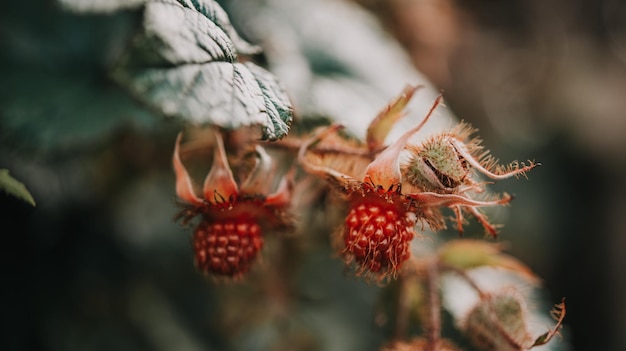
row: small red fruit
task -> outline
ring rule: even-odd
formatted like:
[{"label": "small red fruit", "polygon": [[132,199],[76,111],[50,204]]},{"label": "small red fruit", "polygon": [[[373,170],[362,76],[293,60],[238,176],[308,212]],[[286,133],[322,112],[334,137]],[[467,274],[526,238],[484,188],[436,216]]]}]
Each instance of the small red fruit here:
[{"label": "small red fruit", "polygon": [[203,221],[194,232],[193,241],[196,265],[203,271],[209,271],[219,275],[228,276],[239,276],[246,273],[264,243],[260,225],[254,221],[244,221],[228,220],[215,222]]},{"label": "small red fruit", "polygon": [[343,232],[345,247],[343,253],[347,260],[354,259],[362,274],[370,273],[385,275],[395,272],[410,255],[409,248],[410,242],[414,236],[415,217],[411,212],[399,211],[397,206],[382,201],[376,202],[361,201],[353,203],[345,221]]},{"label": "small red fruit", "polygon": [[233,278],[241,278],[249,271],[264,243],[262,232],[263,228],[288,228],[291,223],[287,210],[290,200],[292,188],[291,172],[283,179],[275,193],[267,194],[273,180],[274,167],[272,158],[260,146],[256,146],[257,160],[256,165],[241,186],[236,183],[228,162],[221,134],[215,132],[216,144],[212,168],[204,181],[203,198],[197,196],[191,179],[180,157],[180,143],[182,135],[177,138],[173,159],[173,163],[176,174],[176,192],[179,198],[185,202],[185,208],[179,214],[185,224],[198,215],[203,217],[193,235],[193,247],[195,254],[195,263],[199,270],[218,276]]}]

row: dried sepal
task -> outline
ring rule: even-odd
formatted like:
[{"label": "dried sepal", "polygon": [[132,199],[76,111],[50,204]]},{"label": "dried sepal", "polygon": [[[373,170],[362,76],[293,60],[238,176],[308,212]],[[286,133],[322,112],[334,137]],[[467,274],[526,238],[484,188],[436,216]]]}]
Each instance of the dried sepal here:
[{"label": "dried sepal", "polygon": [[277,190],[273,193],[268,194],[265,198],[264,206],[268,206],[278,208],[289,206],[293,196],[294,192],[295,182],[295,168],[292,167],[282,178],[279,183]]},{"label": "dried sepal", "polygon": [[227,158],[223,140],[221,135],[219,132],[215,132],[216,144],[214,151],[214,155],[212,167],[205,179],[203,187],[203,193],[206,200],[214,204],[217,204],[227,202],[239,193],[239,189],[235,180]]},{"label": "dried sepal", "polygon": [[[446,207],[452,208],[455,213],[458,231],[462,234],[464,220],[463,213],[463,208],[472,214],[490,236],[496,237],[498,232],[498,226],[490,223],[482,212],[477,207],[488,207],[504,205],[511,201],[511,196],[505,193],[500,197],[496,197],[490,200],[478,200],[470,198],[464,194],[442,194],[431,192],[419,192],[406,195],[418,204],[422,204],[434,212],[439,212],[439,208]],[[445,224],[444,225],[433,229],[438,230],[445,228]]]},{"label": "dried sepal", "polygon": [[402,180],[402,176],[400,168],[400,154],[406,145],[409,139],[424,126],[442,100],[442,96],[438,96],[431,108],[423,120],[416,126],[410,129],[406,132],[396,141],[391,145],[380,153],[367,167],[365,177],[363,181],[372,183],[385,188],[400,184]]},{"label": "dried sepal", "polygon": [[366,142],[369,150],[374,151],[380,150],[384,145],[385,139],[392,128],[399,119],[405,116],[404,110],[414,93],[424,86],[417,86],[407,85],[399,96],[385,107],[375,118],[370,124],[367,130]]},{"label": "dried sepal", "polygon": [[[339,124],[335,124],[318,131],[313,137],[302,143],[298,155],[298,160],[300,164],[308,173],[331,180],[336,183],[343,185],[349,182],[356,181],[354,174],[371,161],[368,156],[360,157],[354,157],[348,152],[347,156],[343,149],[349,150],[354,149],[360,151],[359,146],[352,143],[335,135],[343,126]],[[321,144],[313,150],[310,149],[325,141],[324,148]]]},{"label": "dried sepal", "polygon": [[541,164],[533,161],[522,162],[514,161],[506,165],[501,165],[498,160],[491,155],[489,151],[484,151],[478,155],[478,151],[482,150],[481,140],[477,138],[472,139],[468,144],[464,143],[462,138],[451,138],[450,141],[454,146],[462,158],[480,173],[494,180],[501,180],[513,177],[525,176],[526,173]]},{"label": "dried sepal", "polygon": [[255,145],[255,164],[247,178],[241,185],[240,190],[242,193],[255,194],[265,194],[269,192],[273,183],[274,177],[270,176],[276,172],[276,164],[270,155],[265,150],[261,145]]},{"label": "dried sepal", "polygon": [[556,321],[556,325],[547,332],[536,338],[532,346],[530,347],[540,346],[545,344],[549,342],[554,336],[558,335],[563,323],[566,313],[565,299],[563,297],[561,303],[555,305],[551,311],[551,315]]},{"label": "dried sepal", "polygon": [[194,186],[187,170],[181,160],[180,153],[180,144],[182,137],[182,132],[177,135],[173,157],[173,166],[175,171],[176,179],[175,187],[177,196],[182,200],[188,203],[198,206],[202,205],[203,201],[195,193]]}]

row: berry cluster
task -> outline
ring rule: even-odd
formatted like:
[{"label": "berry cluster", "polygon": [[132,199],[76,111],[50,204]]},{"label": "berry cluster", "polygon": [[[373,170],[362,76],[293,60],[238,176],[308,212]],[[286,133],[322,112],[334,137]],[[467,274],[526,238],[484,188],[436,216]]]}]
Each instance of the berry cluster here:
[{"label": "berry cluster", "polygon": [[[395,276],[410,257],[410,243],[417,234],[415,228],[417,221],[435,231],[446,227],[441,208],[450,208],[456,216],[457,229],[462,232],[465,213],[469,213],[481,223],[489,235],[496,236],[496,229],[478,208],[487,206],[498,206],[509,202],[512,198],[506,194],[488,199],[476,199],[475,194],[484,193],[485,183],[474,179],[474,171],[496,180],[524,174],[537,165],[531,162],[527,165],[514,162],[505,167],[500,166],[482,147],[478,138],[469,139],[474,130],[464,123],[446,132],[435,135],[418,145],[409,144],[411,137],[424,126],[443,98],[438,97],[425,118],[415,127],[407,131],[388,147],[385,140],[393,125],[403,116],[405,107],[419,87],[407,86],[401,95],[387,105],[370,124],[365,142],[345,139],[337,133],[341,126],[336,124],[325,128],[310,137],[292,138],[285,145],[298,145],[298,162],[308,174],[326,179],[349,203],[349,212],[340,233],[342,246],[339,250],[348,264],[354,263],[357,274],[380,280]],[[265,227],[287,227],[291,217],[286,214],[292,195],[292,178],[284,179],[277,191],[270,193],[275,171],[272,159],[261,146],[256,145],[256,164],[241,185],[236,182],[228,160],[221,134],[216,132],[213,165],[204,182],[203,197],[198,197],[188,173],[180,158],[180,135],[177,141],[173,160],[177,178],[176,186],[177,196],[187,204],[182,216],[186,221],[195,216],[203,216],[194,234],[194,246],[197,266],[203,271],[221,276],[240,277],[247,272],[264,242],[261,232]],[[408,157],[401,163],[400,154],[407,151]]]}]

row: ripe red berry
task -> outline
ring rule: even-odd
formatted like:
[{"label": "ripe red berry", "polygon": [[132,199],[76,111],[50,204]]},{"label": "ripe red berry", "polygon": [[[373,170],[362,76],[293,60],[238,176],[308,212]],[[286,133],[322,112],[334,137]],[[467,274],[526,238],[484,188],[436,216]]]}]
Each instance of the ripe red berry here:
[{"label": "ripe red berry", "polygon": [[184,201],[184,209],[177,215],[185,225],[197,216],[202,216],[201,220],[193,235],[193,246],[196,265],[198,269],[205,273],[228,278],[241,278],[249,271],[257,255],[263,246],[262,228],[269,229],[282,229],[289,228],[291,224],[291,217],[287,212],[290,202],[293,178],[293,172],[287,173],[274,193],[269,192],[273,182],[275,167],[271,158],[260,145],[255,148],[258,157],[255,165],[241,185],[236,182],[228,160],[221,134],[216,132],[213,164],[204,182],[202,196],[198,196],[193,183],[180,157],[180,148],[181,134],[177,139],[174,152],[173,163],[176,174],[176,192],[179,198]]},{"label": "ripe red berry", "polygon": [[[410,256],[409,245],[414,236],[415,217],[412,213],[399,210],[397,206],[392,203],[385,203],[379,199],[375,202],[358,202],[352,206],[346,218],[343,231],[345,246],[343,253],[348,261],[355,260],[359,274],[371,275],[380,278],[396,274],[402,263]],[[370,197],[366,197],[367,200],[375,200]]]},{"label": "ripe red berry", "polygon": [[232,220],[217,222],[210,222],[205,220],[200,223],[194,233],[193,240],[196,266],[202,271],[212,273],[216,275],[235,278],[242,277],[250,268],[251,264],[262,247],[264,242],[261,233],[261,227],[253,221],[247,220],[240,221]]}]

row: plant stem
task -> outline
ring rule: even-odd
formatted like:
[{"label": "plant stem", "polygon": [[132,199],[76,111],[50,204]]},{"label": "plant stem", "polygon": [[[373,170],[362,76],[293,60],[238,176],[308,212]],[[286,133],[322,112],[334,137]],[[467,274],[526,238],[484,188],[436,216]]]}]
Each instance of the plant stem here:
[{"label": "plant stem", "polygon": [[483,291],[474,280],[474,279],[469,276],[466,271],[463,270],[452,266],[444,265],[443,265],[442,269],[453,272],[456,274],[465,281],[477,292],[480,297],[482,297],[486,295]]},{"label": "plant stem", "polygon": [[441,304],[439,292],[439,269],[437,260],[432,260],[428,265],[428,282],[429,304],[429,315],[430,323],[427,336],[428,342],[428,350],[434,351],[439,343],[441,335]]},{"label": "plant stem", "polygon": [[405,337],[408,326],[408,320],[410,308],[410,297],[408,293],[409,287],[412,282],[409,280],[415,280],[413,276],[407,276],[403,277],[401,276],[398,281],[399,285],[398,301],[398,305],[397,309],[395,331],[395,337],[397,340],[401,340]]}]

